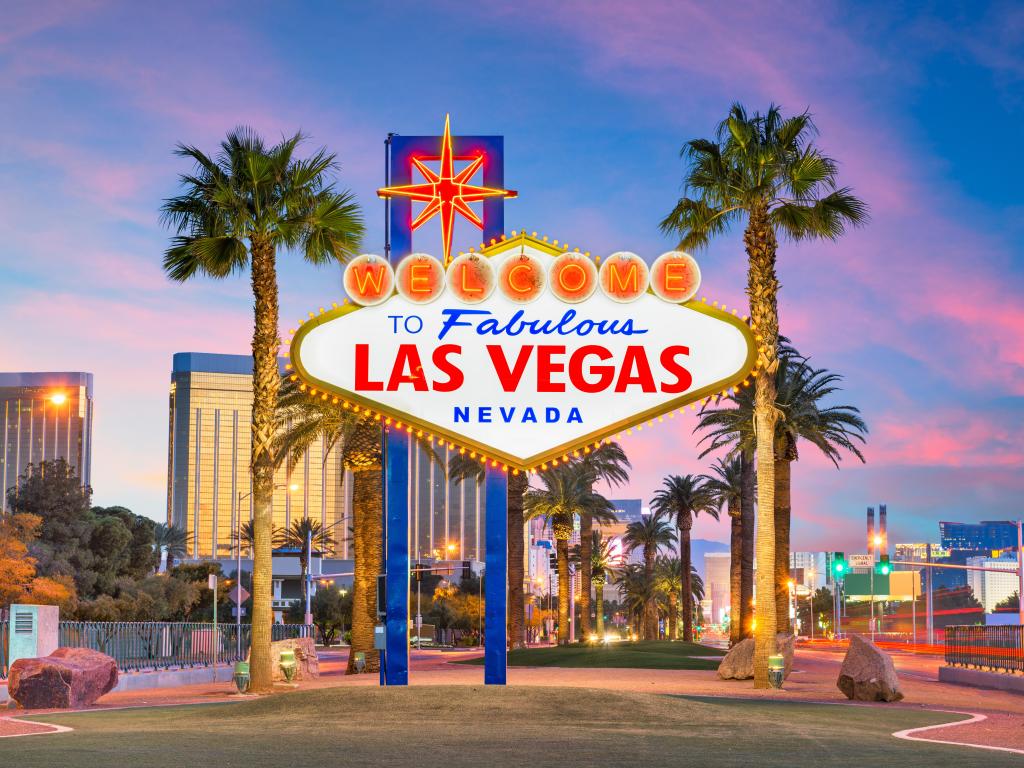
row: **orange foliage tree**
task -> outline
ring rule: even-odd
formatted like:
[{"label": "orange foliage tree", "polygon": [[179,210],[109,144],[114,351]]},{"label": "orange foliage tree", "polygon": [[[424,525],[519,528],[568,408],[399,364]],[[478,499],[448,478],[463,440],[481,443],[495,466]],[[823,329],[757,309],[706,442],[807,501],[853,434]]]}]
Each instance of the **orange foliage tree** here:
[{"label": "orange foliage tree", "polygon": [[34,514],[20,513],[0,517],[0,608],[15,603],[46,604],[69,607],[76,597],[73,583],[70,579],[41,577],[36,577],[36,560],[28,554],[28,543],[37,537],[42,518]]}]

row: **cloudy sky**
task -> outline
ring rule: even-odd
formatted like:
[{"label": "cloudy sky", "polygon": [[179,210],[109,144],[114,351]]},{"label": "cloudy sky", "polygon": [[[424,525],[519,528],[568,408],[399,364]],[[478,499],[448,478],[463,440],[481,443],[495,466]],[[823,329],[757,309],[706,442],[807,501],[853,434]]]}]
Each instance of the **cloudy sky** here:
[{"label": "cloudy sky", "polygon": [[[794,470],[795,547],[859,549],[866,505],[888,502],[892,542],[936,537],[938,519],[1005,519],[1020,516],[1024,491],[1024,200],[1020,126],[1024,111],[1024,8],[1012,4],[771,2],[745,3],[648,2],[632,5],[610,2],[437,3],[123,3],[14,1],[5,5],[0,52],[0,370],[87,370],[96,374],[94,498],[161,518],[166,505],[167,391],[174,351],[247,352],[252,305],[246,280],[167,282],[159,264],[168,236],[155,213],[185,167],[170,151],[178,140],[209,149],[234,125],[249,124],[272,138],[302,130],[340,155],[340,184],[358,195],[370,224],[366,250],[381,249],[382,140],[387,132],[438,134],[449,111],[454,133],[506,136],[506,183],[521,195],[506,205],[506,228],[536,230],[599,254],[627,249],[652,257],[672,245],[656,227],[680,193],[682,142],[711,133],[732,102],[814,112],[823,148],[841,162],[841,177],[871,205],[872,224],[835,244],[781,245],[781,328],[815,362],[845,376],[844,401],[859,406],[872,429],[865,467],[847,461],[839,472],[807,446]],[[689,420],[675,420],[625,443],[636,469],[627,495],[648,498],[665,473],[700,472]],[[282,327],[340,294],[338,270],[318,271],[282,256]],[[735,306],[743,300],[743,253],[735,235],[700,253],[705,293]],[[697,536],[723,539],[725,524],[698,522]],[[460,229],[458,246],[473,245],[473,231]]]}]

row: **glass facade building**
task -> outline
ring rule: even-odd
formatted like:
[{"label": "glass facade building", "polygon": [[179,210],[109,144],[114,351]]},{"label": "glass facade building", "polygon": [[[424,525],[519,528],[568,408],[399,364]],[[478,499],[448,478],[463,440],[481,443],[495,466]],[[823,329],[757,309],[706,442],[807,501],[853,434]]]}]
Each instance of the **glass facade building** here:
[{"label": "glass facade building", "polygon": [[943,521],[939,523],[941,544],[943,548],[955,551],[981,552],[1006,549],[1017,549],[1017,524],[1009,521],[983,521],[979,523],[968,523]]},{"label": "glass facade building", "polygon": [[[251,519],[251,483],[250,474],[252,383],[252,360],[250,356],[195,353],[174,354],[169,403],[168,487],[167,522],[188,531],[188,557],[231,557],[235,552],[237,527]],[[338,542],[331,556],[347,560],[351,544],[345,522],[351,510],[351,475],[346,477],[339,454],[320,444],[313,446],[299,461],[282,465],[275,476],[273,519],[275,527],[285,528],[306,515],[320,522]]]},{"label": "glass facade building", "polygon": [[483,485],[472,478],[458,481],[445,476],[444,468],[455,451],[435,445],[431,448],[413,443],[410,458],[409,476],[410,482],[409,500],[414,512],[410,517],[410,541],[412,545],[411,557],[415,560],[468,560],[482,562],[485,556],[484,515],[485,502]]},{"label": "glass facade building", "polygon": [[4,491],[0,509],[5,512],[7,508],[6,490],[17,486],[18,479],[30,464],[62,458],[72,465],[84,485],[91,484],[91,468],[93,405],[93,374],[81,372],[16,372],[0,374],[0,426],[3,442],[0,448],[0,478]]}]

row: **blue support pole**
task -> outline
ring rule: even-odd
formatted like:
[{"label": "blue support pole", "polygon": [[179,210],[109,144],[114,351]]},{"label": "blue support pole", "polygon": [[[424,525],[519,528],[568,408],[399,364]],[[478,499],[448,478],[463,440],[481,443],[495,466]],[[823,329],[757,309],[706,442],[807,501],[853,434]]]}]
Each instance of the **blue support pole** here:
[{"label": "blue support pole", "polygon": [[485,530],[486,536],[485,571],[485,684],[506,685],[507,653],[507,569],[508,563],[507,530],[507,475],[499,468],[487,467],[485,482]]},{"label": "blue support pole", "polygon": [[386,530],[385,565],[386,579],[385,657],[383,667],[384,685],[407,685],[409,665],[408,630],[409,626],[409,533],[408,470],[410,443],[410,436],[401,430],[389,429],[386,433]]}]

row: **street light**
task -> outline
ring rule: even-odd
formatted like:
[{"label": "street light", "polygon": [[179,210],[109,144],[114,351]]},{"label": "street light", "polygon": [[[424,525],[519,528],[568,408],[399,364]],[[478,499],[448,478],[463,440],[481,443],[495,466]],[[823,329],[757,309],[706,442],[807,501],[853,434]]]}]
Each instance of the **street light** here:
[{"label": "street light", "polygon": [[[235,535],[237,547],[236,554],[236,577],[239,590],[241,587],[241,502],[253,495],[254,490],[244,494],[239,491],[236,508]],[[236,625],[237,653],[239,660],[241,657],[241,600],[236,605]],[[294,483],[273,484],[273,491],[286,488],[291,492],[298,490],[299,486]],[[252,520],[251,503],[250,505],[250,523]]]},{"label": "street light", "polygon": [[55,405],[61,405],[65,403],[68,397],[62,392],[55,392],[49,398],[51,402]]}]

